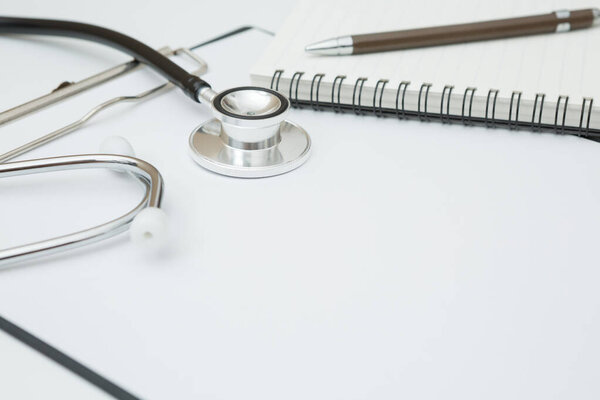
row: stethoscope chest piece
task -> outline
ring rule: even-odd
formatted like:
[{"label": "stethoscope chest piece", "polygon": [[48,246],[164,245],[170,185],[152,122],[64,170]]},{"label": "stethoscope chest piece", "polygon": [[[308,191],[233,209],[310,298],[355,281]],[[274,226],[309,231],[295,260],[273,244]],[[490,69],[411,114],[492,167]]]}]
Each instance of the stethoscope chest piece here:
[{"label": "stethoscope chest piece", "polygon": [[309,135],[295,123],[285,120],[285,116],[290,106],[289,101],[277,92],[267,89],[255,87],[242,87],[225,91],[212,98],[212,107],[215,118],[203,123],[191,133],[189,141],[192,158],[201,166],[216,173],[241,178],[257,178],[278,175],[288,172],[302,165],[307,159],[310,153],[311,141]]}]

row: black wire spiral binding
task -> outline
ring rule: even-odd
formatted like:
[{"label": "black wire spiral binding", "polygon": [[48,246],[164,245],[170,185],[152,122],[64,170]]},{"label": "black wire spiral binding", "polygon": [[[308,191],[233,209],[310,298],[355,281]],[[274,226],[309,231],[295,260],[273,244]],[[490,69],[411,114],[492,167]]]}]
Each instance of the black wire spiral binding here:
[{"label": "black wire spiral binding", "polygon": [[[524,122],[519,120],[522,93],[514,90],[511,94],[507,120],[496,118],[496,109],[499,92],[497,89],[489,89],[486,100],[485,117],[474,117],[472,113],[476,87],[467,87],[463,93],[461,115],[454,115],[450,113],[453,85],[445,85],[441,94],[439,113],[439,122],[446,123],[459,120],[465,125],[477,124],[494,128],[499,124],[513,130],[523,126],[529,126],[533,132],[553,130],[555,133],[570,134],[591,138],[600,141],[600,129],[590,128],[594,99],[587,97],[583,99],[579,116],[579,126],[566,126],[569,102],[569,96],[558,96],[554,114],[554,124],[542,122],[546,97],[545,93],[537,93],[533,102],[531,121]],[[417,110],[408,110],[405,106],[406,94],[411,81],[401,81],[397,87],[395,99],[395,109],[383,107],[383,98],[388,80],[384,79],[378,80],[374,89],[371,107],[365,107],[362,101],[362,95],[367,78],[358,78],[354,84],[352,104],[341,104],[341,92],[345,75],[337,75],[332,83],[331,102],[320,100],[320,87],[325,74],[319,73],[312,76],[309,100],[300,100],[299,95],[299,88],[304,72],[295,72],[291,77],[289,89],[285,88],[293,108],[308,105],[315,111],[331,108],[335,113],[342,113],[347,109],[360,116],[370,109],[377,118],[392,115],[399,119],[416,118],[422,121],[429,121],[438,114],[429,111],[428,97],[431,86],[430,82],[421,84],[418,95]],[[270,84],[271,89],[279,91],[284,70],[279,69],[274,71]]]},{"label": "black wire spiral binding", "polygon": [[[337,113],[343,113],[343,111],[340,99],[341,93],[342,82],[347,77],[344,75],[340,75],[336,76],[333,82],[332,87],[331,100],[333,111]],[[336,84],[339,80],[337,95],[337,107],[336,109],[336,104],[334,100],[334,96],[335,92]]]},{"label": "black wire spiral binding", "polygon": [[591,116],[593,100],[592,98],[585,98],[584,96],[581,110],[580,121],[579,125],[578,136],[582,136],[582,128],[586,103],[588,104],[587,118],[586,129],[586,135],[590,134],[589,133],[590,118]]},{"label": "black wire spiral binding", "polygon": [[[357,115],[361,115],[362,113],[362,103],[361,101],[364,82],[367,81],[367,78],[364,78],[358,77],[354,85],[352,100],[352,108],[353,112]],[[355,100],[357,88],[359,87],[360,83],[360,87],[358,95],[358,103],[356,108],[356,105]]]},{"label": "black wire spiral binding", "polygon": [[[491,127],[495,128],[496,124],[495,114],[496,108],[497,97],[499,92],[499,90],[495,89],[490,89],[488,92],[486,100],[485,119],[485,126],[489,128],[490,127]],[[494,94],[492,108],[491,121],[489,117],[488,119],[489,105],[490,99],[492,95],[492,93]]]},{"label": "black wire spiral binding", "polygon": [[558,99],[556,106],[555,113],[555,118],[554,127],[555,133],[558,133],[558,116],[560,105],[563,99],[565,100],[564,103],[562,118],[562,125],[561,134],[564,134],[565,125],[565,121],[568,107],[569,96],[564,96],[560,95]]},{"label": "black wire spiral binding", "polygon": [[[512,130],[514,129],[518,129],[519,119],[520,104],[521,98],[522,93],[519,91],[512,91],[509,109],[508,127]],[[512,119],[514,99],[516,95],[517,97],[516,105],[515,118],[514,124],[513,126]]]},{"label": "black wire spiral binding", "polygon": [[[289,95],[288,97],[290,101],[290,105],[293,107],[301,108],[300,104],[298,100],[298,89],[300,82],[300,80],[304,72],[295,72],[292,77],[290,83],[289,91]],[[294,86],[294,85],[295,80],[296,81],[295,94],[295,99],[292,95],[292,90]]]},{"label": "black wire spiral binding", "polygon": [[[282,70],[276,70],[273,75],[271,80],[270,87],[271,90],[275,90],[278,91],[279,89],[279,85],[280,79],[284,71]],[[275,81],[275,79],[277,79],[276,82]],[[274,82],[275,83],[275,87],[274,84]]]},{"label": "black wire spiral binding", "polygon": [[[418,102],[417,112],[419,120],[422,121],[428,121],[430,120],[428,114],[427,108],[428,102],[428,97],[429,91],[432,85],[431,83],[423,83],[419,89]],[[424,102],[424,111],[422,115],[421,111],[421,101],[423,88],[426,88]]]},{"label": "black wire spiral binding", "polygon": [[[321,83],[322,80],[325,75],[326,74],[320,74],[320,73],[314,75],[311,82],[310,99],[310,106],[311,106],[313,110],[318,111],[320,110],[319,105],[319,91]],[[315,100],[313,102],[313,90],[316,79],[318,79],[317,83],[316,94]]]},{"label": "black wire spiral binding", "polygon": [[[467,125],[472,124],[472,106],[473,102],[474,94],[477,89],[478,88],[472,87],[467,87],[464,92],[463,96],[461,116],[461,120],[464,125]],[[469,114],[467,119],[465,119],[465,105],[467,97],[470,92],[469,109]]]},{"label": "black wire spiral binding", "polygon": [[[395,106],[396,116],[398,119],[402,119],[406,118],[405,105],[405,96],[407,87],[409,86],[411,82],[409,81],[401,81],[397,89],[396,97],[395,102]],[[399,100],[400,92],[402,89],[402,97],[401,101],[402,109],[402,116],[400,116],[398,105],[399,105]]]},{"label": "black wire spiral binding", "polygon": [[[451,124],[450,109],[450,105],[451,97],[454,86],[452,85],[446,85],[443,89],[441,96],[440,107],[440,121],[444,124],[446,123]],[[444,114],[443,110],[444,102],[446,95],[448,96],[446,103],[446,119],[444,119]]]},{"label": "black wire spiral binding", "polygon": [[[373,112],[375,116],[379,117],[383,117],[384,115],[383,109],[382,106],[382,101],[385,88],[385,87],[388,82],[389,81],[385,79],[381,79],[377,81],[374,91],[373,96]],[[380,85],[381,85],[379,97],[379,105],[380,106],[376,107],[376,101],[378,89]],[[361,85],[361,89],[362,91],[362,87]]]},{"label": "black wire spiral binding", "polygon": [[[543,109],[545,98],[545,94],[543,93],[538,93],[535,97],[533,110],[532,113],[531,125],[531,129],[533,132],[540,131],[541,131],[542,127],[542,117]],[[538,116],[537,129],[536,128],[535,120],[537,107],[538,107],[538,99],[540,99],[540,103]]]}]

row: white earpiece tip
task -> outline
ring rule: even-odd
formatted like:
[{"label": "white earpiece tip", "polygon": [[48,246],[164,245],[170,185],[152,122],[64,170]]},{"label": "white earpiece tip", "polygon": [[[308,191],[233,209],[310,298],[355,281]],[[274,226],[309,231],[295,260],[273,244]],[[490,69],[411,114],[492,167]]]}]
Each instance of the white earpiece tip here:
[{"label": "white earpiece tip", "polygon": [[135,155],[134,151],[131,145],[124,137],[118,136],[110,136],[103,140],[100,146],[100,152],[104,154],[114,154],[127,156],[134,157]]},{"label": "white earpiece tip", "polygon": [[155,207],[147,207],[137,214],[134,218],[130,226],[130,236],[133,242],[158,247],[162,245],[166,242],[167,232],[167,216],[165,212],[159,208]]}]

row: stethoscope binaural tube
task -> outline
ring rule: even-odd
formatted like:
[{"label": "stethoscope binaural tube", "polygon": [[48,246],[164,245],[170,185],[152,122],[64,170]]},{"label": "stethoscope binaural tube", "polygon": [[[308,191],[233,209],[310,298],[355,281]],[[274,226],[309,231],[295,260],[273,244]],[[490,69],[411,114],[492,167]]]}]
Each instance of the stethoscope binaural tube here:
[{"label": "stethoscope binaural tube", "polygon": [[145,44],[131,37],[115,31],[94,25],[76,22],[59,20],[10,17],[0,17],[0,33],[26,34],[59,36],[83,39],[100,43],[115,48],[128,54],[152,68],[175,85],[196,102],[200,102],[199,93],[204,89],[210,89],[210,85],[198,76],[191,74],[171,60]]}]

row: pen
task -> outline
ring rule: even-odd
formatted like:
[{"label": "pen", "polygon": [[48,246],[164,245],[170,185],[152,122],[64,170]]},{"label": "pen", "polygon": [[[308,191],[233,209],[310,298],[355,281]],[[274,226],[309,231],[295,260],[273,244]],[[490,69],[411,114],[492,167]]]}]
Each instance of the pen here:
[{"label": "pen", "polygon": [[579,10],[561,10],[545,14],[488,21],[387,32],[343,36],[314,43],[306,46],[305,51],[312,54],[325,55],[345,55],[360,54],[460,43],[538,34],[565,32],[573,30],[587,28],[597,24],[600,19],[600,8]]}]

